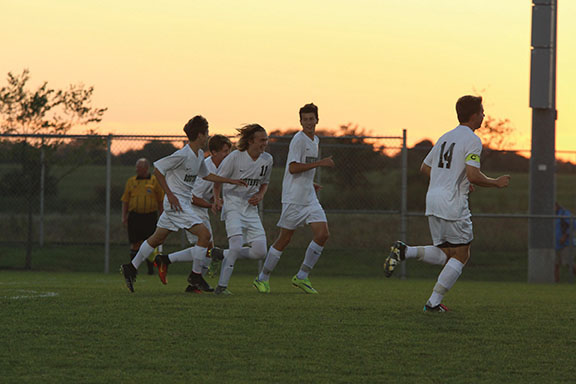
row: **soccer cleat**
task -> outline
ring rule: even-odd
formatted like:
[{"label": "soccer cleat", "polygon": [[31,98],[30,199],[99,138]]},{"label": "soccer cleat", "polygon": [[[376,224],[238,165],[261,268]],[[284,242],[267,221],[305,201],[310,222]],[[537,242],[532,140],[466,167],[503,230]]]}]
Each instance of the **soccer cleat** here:
[{"label": "soccer cleat", "polygon": [[224,252],[221,248],[213,247],[208,252],[208,257],[211,258],[211,262],[208,268],[207,275],[213,278],[219,275],[221,264],[224,257]]},{"label": "soccer cleat", "polygon": [[215,296],[216,295],[223,296],[229,296],[233,294],[226,288],[228,287],[219,286],[218,285],[214,291]]},{"label": "soccer cleat", "polygon": [[137,271],[135,267],[130,263],[126,264],[122,264],[120,267],[120,272],[123,276],[125,280],[125,283],[130,292],[134,292],[134,288],[133,286],[137,276]]},{"label": "soccer cleat", "polygon": [[169,259],[167,255],[157,254],[154,260],[154,264],[158,269],[158,275],[162,283],[165,285],[167,284],[167,275],[168,265],[171,264]]},{"label": "soccer cleat", "polygon": [[266,293],[264,294],[270,293],[270,286],[268,281],[261,281],[256,278],[253,282],[253,286],[257,289],[259,293]]},{"label": "soccer cleat", "polygon": [[439,313],[442,312],[448,312],[450,311],[445,305],[441,304],[438,305],[433,307],[426,304],[423,309],[424,312],[435,312]]},{"label": "soccer cleat", "polygon": [[191,272],[187,280],[190,285],[195,288],[201,291],[206,292],[214,292],[214,290],[204,279],[201,274],[197,274],[193,272]]},{"label": "soccer cleat", "polygon": [[190,285],[189,284],[185,290],[186,293],[191,293],[200,294],[204,292],[197,288],[199,287]]},{"label": "soccer cleat", "polygon": [[384,266],[385,276],[390,277],[393,273],[395,269],[405,258],[406,245],[401,241],[396,241],[391,247],[389,256],[385,260]]},{"label": "soccer cleat", "polygon": [[298,279],[296,274],[292,279],[292,285],[297,288],[299,288],[308,294],[318,294],[318,291],[313,288],[309,279],[308,278],[304,279]]}]

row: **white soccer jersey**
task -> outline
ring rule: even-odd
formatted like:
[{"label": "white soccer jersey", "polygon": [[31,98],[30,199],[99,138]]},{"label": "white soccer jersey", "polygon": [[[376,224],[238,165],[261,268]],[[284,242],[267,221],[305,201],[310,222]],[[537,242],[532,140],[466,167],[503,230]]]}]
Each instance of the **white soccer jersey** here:
[{"label": "white soccer jersey", "polygon": [[222,191],[224,203],[223,202],[222,219],[229,210],[237,211],[252,215],[257,214],[257,207],[249,204],[248,200],[259,191],[261,185],[269,183],[273,162],[272,156],[265,152],[261,154],[257,160],[253,160],[250,156],[247,151],[243,151],[235,150],[223,160],[218,170],[218,175],[223,177],[235,179],[240,179],[246,182],[248,186],[228,184],[223,184]]},{"label": "white soccer jersey", "polygon": [[316,162],[318,158],[319,137],[314,136],[314,140],[310,139],[302,130],[294,135],[289,146],[289,150],[284,175],[282,189],[282,204],[288,204],[309,205],[318,201],[314,186],[315,168],[304,172],[293,174],[289,173],[289,166],[291,162],[303,163],[303,164]]},{"label": "white soccer jersey", "polygon": [[[194,184],[192,192],[193,195],[206,201],[209,202],[213,199],[213,182],[205,180],[202,178],[197,178]],[[205,159],[204,163],[209,175],[211,173],[217,175],[217,168],[210,157]]]},{"label": "white soccer jersey", "polygon": [[426,215],[438,217],[447,220],[460,220],[471,216],[468,204],[468,196],[470,184],[466,176],[466,164],[479,168],[482,145],[480,138],[467,126],[460,125],[454,129],[441,136],[424,160],[424,164],[431,167],[430,181],[426,198]]},{"label": "white soccer jersey", "polygon": [[[209,173],[204,163],[204,154],[202,150],[199,150],[197,156],[188,144],[186,146],[170,155],[154,162],[154,166],[161,174],[165,176],[167,184],[170,189],[179,200],[184,201],[190,201],[192,197],[192,191],[194,183],[197,177],[206,177]],[[164,200],[164,206],[169,205],[166,194]]]}]

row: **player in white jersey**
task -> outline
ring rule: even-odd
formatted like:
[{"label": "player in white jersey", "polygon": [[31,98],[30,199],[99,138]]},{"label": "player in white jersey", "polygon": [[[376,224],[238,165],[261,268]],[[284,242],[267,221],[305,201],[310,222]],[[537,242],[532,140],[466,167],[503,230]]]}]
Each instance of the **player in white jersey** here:
[{"label": "player in white jersey", "polygon": [[308,276],[318,260],[329,237],[329,231],[325,213],[317,198],[316,191],[321,187],[314,183],[315,171],[317,167],[333,167],[334,163],[331,157],[318,160],[318,153],[319,138],[315,135],[315,129],[318,122],[318,108],[313,104],[308,104],[301,108],[299,112],[302,131],[295,134],[290,143],[282,187],[282,211],[280,219],[277,225],[280,229],[280,234],[269,250],[264,264],[260,273],[253,283],[254,287],[261,293],[270,293],[269,278],[295,231],[299,227],[309,223],[313,233],[313,239],[307,248],[303,262],[298,272],[292,279],[292,284],[307,293],[314,294],[318,293],[312,286]]},{"label": "player in white jersey", "polygon": [[[204,225],[208,230],[212,237],[212,229],[210,221],[209,209],[212,205],[213,195],[213,182],[200,178],[196,178],[192,192],[192,209],[197,216],[201,218]],[[224,159],[230,152],[232,145],[230,141],[226,136],[220,135],[214,135],[209,139],[208,146],[211,155],[204,162],[208,172],[213,174],[217,174],[218,168]],[[167,284],[167,277],[168,265],[179,262],[192,262],[193,260],[191,251],[192,247],[166,255],[161,254],[156,256],[154,262],[158,269],[158,275],[163,284]],[[211,238],[207,258],[210,262],[215,259],[221,260],[223,256],[223,250],[214,247],[213,238]],[[188,240],[192,246],[196,245],[199,237],[187,231],[185,233]],[[188,285],[186,292],[198,293],[194,286]],[[207,270],[210,263],[206,263],[202,268],[202,276],[206,275]]]},{"label": "player in white jersey", "polygon": [[204,164],[204,154],[201,148],[205,146],[208,136],[208,123],[203,116],[195,116],[185,125],[184,129],[189,141],[186,146],[170,155],[159,160],[154,163],[156,177],[164,190],[165,194],[163,206],[164,210],[158,221],[155,232],[143,243],[131,263],[122,265],[120,270],[130,291],[134,292],[134,283],[136,279],[138,267],[153,251],[157,247],[163,243],[169,234],[182,228],[199,237],[196,246],[192,248],[193,267],[187,281],[199,291],[211,291],[210,287],[201,275],[202,267],[207,261],[205,260],[211,237],[209,230],[202,224],[202,220],[192,209],[192,188],[197,177],[203,178],[210,181],[236,184],[242,186],[247,184],[242,181],[225,178],[209,173]]},{"label": "player in white jersey", "polygon": [[431,294],[424,307],[424,311],[437,312],[445,312],[449,310],[441,303],[444,296],[457,280],[470,256],[470,245],[473,239],[471,216],[468,204],[468,193],[473,190],[473,186],[505,188],[509,185],[510,175],[504,175],[495,179],[486,176],[480,171],[481,139],[473,132],[481,127],[484,115],[481,97],[462,96],[455,105],[460,125],[441,136],[424,160],[420,170],[430,178],[429,186],[426,198],[426,213],[433,242],[433,246],[409,246],[398,240],[392,245],[390,255],[386,258],[384,266],[386,276],[390,277],[398,264],[407,258],[415,258],[431,264],[444,265]]},{"label": "player in white jersey", "polygon": [[[268,143],[268,137],[264,128],[257,124],[250,124],[238,130],[239,134],[239,140],[237,144],[237,150],[233,151],[222,163],[218,171],[219,176],[227,178],[237,178],[242,180],[247,184],[246,188],[239,188],[235,186],[215,184],[214,191],[215,210],[221,209],[221,219],[225,222],[229,245],[227,254],[222,262],[219,281],[214,294],[231,294],[227,288],[236,260],[245,258],[254,259],[263,259],[266,255],[266,235],[258,213],[258,205],[263,199],[268,187],[273,164],[272,156],[264,151]],[[221,189],[223,200],[219,198]],[[243,247],[247,243],[251,247]]]}]

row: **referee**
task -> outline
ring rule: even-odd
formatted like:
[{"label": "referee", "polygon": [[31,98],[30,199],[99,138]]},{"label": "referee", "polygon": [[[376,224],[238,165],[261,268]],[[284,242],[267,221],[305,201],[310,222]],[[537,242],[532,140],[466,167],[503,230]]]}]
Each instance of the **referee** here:
[{"label": "referee", "polygon": [[[122,204],[122,224],[127,227],[130,246],[130,258],[133,259],[144,240],[151,236],[155,230],[158,217],[162,212],[162,205],[164,193],[155,176],[149,172],[150,164],[147,159],[143,158],[136,161],[136,175],[128,179],[126,183],[124,192],[121,198]],[[146,260],[149,274],[154,274],[154,269],[153,264],[150,260]]]}]

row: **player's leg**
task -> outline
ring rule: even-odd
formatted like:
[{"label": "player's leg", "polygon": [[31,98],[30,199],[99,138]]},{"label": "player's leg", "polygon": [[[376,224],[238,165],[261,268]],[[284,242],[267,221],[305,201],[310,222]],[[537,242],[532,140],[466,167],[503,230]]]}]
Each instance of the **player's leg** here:
[{"label": "player's leg", "polygon": [[[259,282],[268,282],[272,272],[275,268],[278,263],[283,252],[290,242],[294,233],[295,233],[295,229],[280,228],[280,232],[276,241],[272,244],[267,253],[262,270],[260,272],[255,282],[255,286]],[[259,291],[261,290],[257,287]]]},{"label": "player's leg", "polygon": [[458,221],[451,221],[445,220],[431,216],[429,219],[430,228],[434,244],[442,248],[447,255],[448,261],[440,273],[431,295],[424,307],[425,311],[444,311],[448,310],[441,303],[445,295],[453,286],[461,274],[464,266],[470,258],[470,244],[473,239],[473,229],[471,220],[468,218]]},{"label": "player's leg", "polygon": [[312,286],[309,278],[309,274],[316,264],[320,257],[327,241],[330,235],[326,220],[321,222],[313,222],[309,223],[313,233],[313,239],[309,244],[306,250],[304,260],[298,272],[292,279],[292,284],[296,287],[302,289],[305,293],[314,294],[318,293]]},{"label": "player's leg", "polygon": [[243,247],[243,237],[241,234],[237,234],[229,237],[229,246],[227,254],[222,262],[222,265],[218,285],[215,291],[216,294],[225,294],[230,292],[227,289],[236,261],[239,257]]},{"label": "player's leg", "polygon": [[150,256],[156,247],[163,243],[171,231],[164,228],[157,227],[152,236],[143,242],[131,263],[121,265],[120,271],[124,278],[127,288],[134,293],[134,289],[133,285],[136,280],[137,272],[138,268],[142,262]]},{"label": "player's leg", "polygon": [[205,258],[211,243],[211,234],[210,232],[203,223],[199,223],[192,226],[188,231],[199,238],[196,244],[192,249],[191,252],[193,260],[193,265],[192,270],[188,278],[188,281],[190,285],[197,288],[202,291],[214,291],[205,280],[202,275],[202,270],[205,263]]},{"label": "player's leg", "polygon": [[[470,256],[470,245],[464,245],[455,247],[447,248],[447,252],[449,256],[449,260],[448,261],[440,273],[432,293],[425,306],[425,310],[432,310],[440,308],[441,303],[446,293],[451,289],[462,273],[463,268]],[[446,309],[444,306],[442,309]]]}]

